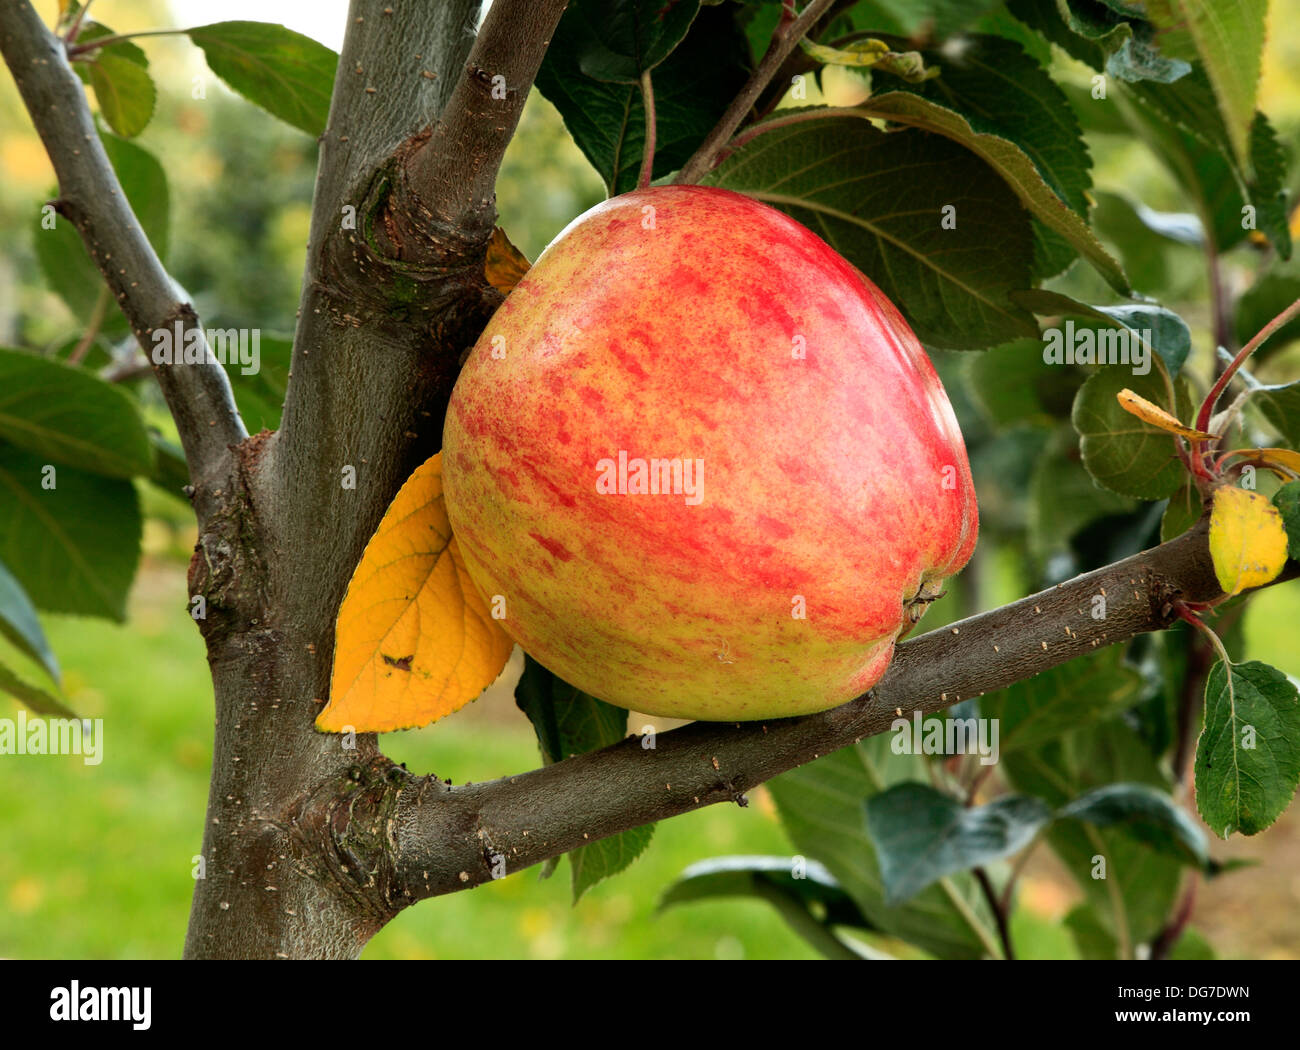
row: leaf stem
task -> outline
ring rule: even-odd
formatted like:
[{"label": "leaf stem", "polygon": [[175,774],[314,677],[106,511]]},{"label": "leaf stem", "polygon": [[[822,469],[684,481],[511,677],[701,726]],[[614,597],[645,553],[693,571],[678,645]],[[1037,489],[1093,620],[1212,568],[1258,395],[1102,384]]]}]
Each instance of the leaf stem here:
[{"label": "leaf stem", "polygon": [[1011,939],[1006,913],[986,871],[982,866],[975,866],[972,871],[978,883],[995,918],[1005,961],[1015,961],[1015,954]]},{"label": "leaf stem", "polygon": [[1212,645],[1220,659],[1225,663],[1225,671],[1232,666],[1232,662],[1220,638],[1185,602],[1180,600],[1174,603],[1174,610],[1178,617],[1191,625],[1201,632]]},{"label": "leaf stem", "polygon": [[654,157],[656,145],[656,111],[650,70],[646,69],[641,74],[640,83],[645,114],[645,130],[642,167],[638,181],[638,189],[648,189],[652,178]]},{"label": "leaf stem", "polygon": [[715,164],[735,132],[750,113],[758,99],[790,53],[836,0],[811,0],[802,13],[790,20],[788,6],[774,31],[767,52],[747,82],[701,145],[682,168],[676,181],[683,184],[697,183]]},{"label": "leaf stem", "polygon": [[115,35],[96,39],[82,43],[68,46],[66,52],[69,60],[91,51],[135,38],[142,37],[174,35],[184,35],[190,31],[186,29],[155,29]]},{"label": "leaf stem", "polygon": [[1222,393],[1236,372],[1257,348],[1281,327],[1300,314],[1300,299],[1297,299],[1264,326],[1237,354],[1225,369],[1213,386],[1202,404],[1197,418],[1196,429],[1206,431],[1213,411]]},{"label": "leaf stem", "polygon": [[82,336],[67,358],[67,364],[78,365],[83,361],[99,332],[107,313],[111,298],[107,285],[101,285],[89,322]]}]

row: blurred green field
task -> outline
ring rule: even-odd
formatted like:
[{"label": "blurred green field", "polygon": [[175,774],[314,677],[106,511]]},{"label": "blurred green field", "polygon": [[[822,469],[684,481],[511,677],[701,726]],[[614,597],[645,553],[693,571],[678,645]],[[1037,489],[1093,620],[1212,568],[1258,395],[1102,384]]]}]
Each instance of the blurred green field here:
[{"label": "blurred green field", "polygon": [[[130,627],[70,617],[48,617],[48,634],[64,666],[70,700],[80,715],[105,719],[104,762],[88,767],[79,757],[11,756],[0,763],[0,956],[35,958],[174,958],[181,951],[206,798],[212,725],[211,692],[201,640],[186,612],[182,565],[147,559],[133,594]],[[791,848],[761,790],[748,808],[714,807],[660,824],[648,851],[624,874],[598,886],[572,907],[566,866],[542,883],[534,868],[481,888],[417,905],[381,932],[367,948],[364,958],[812,958],[816,955],[763,904],[744,900],[693,904],[655,915],[656,901],[666,885],[690,863],[723,853],[791,853]],[[387,752],[417,772],[435,772],[460,784],[533,768],[538,758],[531,728],[507,703],[475,705],[429,729],[386,737]],[[1294,667],[1292,625],[1300,620],[1300,589],[1291,584],[1259,597],[1247,624],[1252,655]],[[1073,948],[1055,916],[1021,907],[1014,926],[1018,948],[1024,957],[1070,957]],[[1269,872],[1268,834],[1251,851],[1264,859],[1255,876],[1286,878],[1284,871]],[[1030,883],[1026,901],[1059,899],[1062,893]],[[18,706],[4,699],[0,715],[12,717]]]}]

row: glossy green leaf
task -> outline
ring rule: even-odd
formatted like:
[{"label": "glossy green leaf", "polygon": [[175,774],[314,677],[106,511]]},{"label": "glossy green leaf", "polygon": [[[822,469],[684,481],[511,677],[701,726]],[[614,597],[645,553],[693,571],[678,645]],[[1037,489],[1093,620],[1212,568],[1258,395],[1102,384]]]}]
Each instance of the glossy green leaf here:
[{"label": "glossy green leaf", "polygon": [[1235,831],[1251,836],[1271,825],[1289,804],[1300,781],[1300,693],[1283,672],[1255,660],[1226,667],[1220,660],[1211,670],[1206,686],[1205,724],[1196,748],[1195,769],[1197,806],[1202,818],[1215,833],[1225,838]]},{"label": "glossy green leaf", "polygon": [[1128,368],[1112,366],[1099,370],[1084,383],[1076,398],[1072,420],[1080,436],[1080,448],[1086,469],[1100,484],[1118,493],[1150,500],[1164,499],[1174,493],[1187,474],[1178,458],[1175,436],[1141,420],[1124,410],[1115,398],[1126,387],[1184,420],[1190,419],[1191,406],[1184,381],[1176,383],[1176,404],[1170,404],[1166,377],[1156,368],[1145,376],[1133,375]]},{"label": "glossy green leaf", "polygon": [[337,54],[313,39],[276,24],[251,21],[225,21],[188,30],[189,38],[203,51],[210,69],[236,92],[273,115],[313,136],[319,136],[325,130],[338,60]]},{"label": "glossy green leaf", "polygon": [[[955,349],[982,348],[1038,332],[1030,314],[1008,301],[1009,293],[1030,283],[1033,246],[1029,217],[1001,177],[973,153],[944,138],[912,130],[884,134],[860,116],[832,116],[768,130],[735,152],[703,181],[740,191],[781,209],[814,231],[868,276],[901,310],[924,344]],[[928,105],[916,96],[895,93],[902,107]],[[955,228],[944,228],[944,217],[955,217]],[[1042,183],[1026,158],[1029,177]]]},{"label": "glossy green leaf", "polygon": [[[540,92],[558,109],[573,139],[605,182],[612,196],[636,187],[643,158],[645,114],[639,85],[611,83],[586,74],[581,61],[589,39],[581,23],[590,4],[571,4],[556,30],[535,82]],[[746,79],[748,64],[747,45],[732,16],[731,5],[703,8],[682,41],[652,72],[657,122],[653,177],[661,178],[681,167],[708,135]]]},{"label": "glossy green leaf", "polygon": [[0,556],[40,610],[106,617],[122,623],[126,615],[126,599],[140,555],[142,525],[136,490],[131,483],[56,465],[6,443],[0,443]]},{"label": "glossy green leaf", "polygon": [[[1119,648],[1111,647],[1073,660],[1003,689],[988,693],[979,700],[982,716],[999,720],[999,754],[1005,755],[1037,747],[1091,722],[1110,717],[1134,704],[1141,694],[1142,678],[1134,668],[1123,665]],[[1084,606],[1079,613],[1081,620],[1090,617],[1095,607]]]},{"label": "glossy green leaf", "polygon": [[11,695],[37,714],[61,718],[76,718],[76,716],[63,702],[47,691],[29,683],[3,664],[0,664],[0,694]]},{"label": "glossy green leaf", "polygon": [[22,652],[43,667],[55,683],[62,681],[57,660],[45,636],[35,608],[21,585],[4,564],[0,561],[0,633]]},{"label": "glossy green leaf", "polygon": [[954,798],[920,782],[906,782],[874,795],[865,802],[867,827],[875,849],[888,902],[893,906],[909,899],[939,878],[1010,856],[1026,846],[1052,815],[1042,801],[1028,796],[1006,795],[980,806],[967,807]]},{"label": "glossy green leaf", "polygon": [[112,477],[128,478],[153,471],[152,449],[137,405],[131,396],[87,371],[19,350],[0,348],[0,438],[49,461]]},{"label": "glossy green leaf", "polygon": [[103,119],[114,132],[126,138],[132,138],[144,130],[153,114],[156,101],[156,89],[147,68],[123,54],[112,46],[95,51],[91,61],[87,63],[89,77]]},{"label": "glossy green leaf", "polygon": [[[604,702],[584,693],[560,679],[530,657],[525,656],[525,669],[515,690],[516,703],[533,724],[544,764],[548,765],[572,756],[604,747],[622,740],[626,733],[627,711]],[[628,830],[593,842],[569,853],[574,901],[596,883],[625,869],[648,846],[653,830],[653,824]]]},{"label": "glossy green leaf", "polygon": [[1209,868],[1210,862],[1207,840],[1199,825],[1165,793],[1149,785],[1130,783],[1113,783],[1085,792],[1058,811],[1058,817],[1077,819],[1101,828],[1119,827],[1148,846],[1200,868]]},{"label": "glossy green leaf", "polygon": [[975,879],[966,872],[943,878],[899,907],[890,907],[885,900],[885,887],[863,814],[864,801],[889,786],[924,775],[923,756],[893,754],[887,733],[845,748],[775,778],[768,785],[786,830],[799,853],[822,862],[872,924],[943,958],[975,958],[1000,954],[993,920]]},{"label": "glossy green leaf", "polygon": [[[1071,119],[1063,97],[1059,99],[1058,125],[1049,141],[1045,132],[1036,139],[1022,131],[1019,140],[1031,144],[1037,157],[1033,158],[1016,142],[999,134],[976,130],[982,124],[1007,132],[1014,119],[1009,112],[998,122],[968,118],[963,112],[904,90],[875,95],[858,107],[865,116],[873,116],[943,135],[981,157],[1016,194],[1022,205],[1043,225],[1066,240],[1121,295],[1132,291],[1123,270],[1090,230],[1084,217],[1057,194],[1066,193],[1078,199],[1087,183],[1087,167],[1080,167],[1076,153],[1083,148],[1075,127],[1059,128],[1060,121]],[[989,105],[988,97],[975,93],[970,106]],[[945,99],[938,80],[922,85]],[[1007,93],[1001,100],[1004,105],[1023,104]],[[958,208],[958,228],[965,217]]]},{"label": "glossy green leaf", "polygon": [[1292,481],[1280,487],[1274,495],[1272,502],[1281,515],[1288,535],[1288,556],[1294,560],[1300,560],[1300,481]]}]

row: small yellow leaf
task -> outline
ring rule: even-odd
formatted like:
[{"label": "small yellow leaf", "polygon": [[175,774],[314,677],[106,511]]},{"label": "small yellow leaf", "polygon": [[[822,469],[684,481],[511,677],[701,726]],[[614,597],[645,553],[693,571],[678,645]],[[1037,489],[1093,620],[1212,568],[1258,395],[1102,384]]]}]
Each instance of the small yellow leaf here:
[{"label": "small yellow leaf", "polygon": [[351,580],[338,615],[330,702],[315,720],[318,730],[377,732],[424,726],[453,712],[479,696],[501,673],[514,644],[492,617],[467,572],[445,511],[439,453],[420,466],[403,485],[367,546]]},{"label": "small yellow leaf", "polygon": [[489,283],[504,294],[508,294],[531,267],[526,257],[511,243],[502,228],[496,226],[489,241],[485,261],[485,275]]},{"label": "small yellow leaf", "polygon": [[1300,477],[1300,453],[1288,449],[1270,448],[1237,450],[1237,454],[1269,464],[1274,468],[1274,472],[1286,477]]},{"label": "small yellow leaf", "polygon": [[1214,492],[1209,533],[1209,547],[1217,578],[1225,593],[1234,595],[1246,589],[1268,583],[1280,573],[1287,559],[1287,534],[1279,512],[1266,497],[1258,493],[1225,485]]},{"label": "small yellow leaf", "polygon": [[1191,439],[1202,440],[1212,439],[1213,435],[1188,427],[1167,411],[1129,389],[1125,388],[1116,395],[1119,403],[1123,409],[1150,424],[1159,428]]}]

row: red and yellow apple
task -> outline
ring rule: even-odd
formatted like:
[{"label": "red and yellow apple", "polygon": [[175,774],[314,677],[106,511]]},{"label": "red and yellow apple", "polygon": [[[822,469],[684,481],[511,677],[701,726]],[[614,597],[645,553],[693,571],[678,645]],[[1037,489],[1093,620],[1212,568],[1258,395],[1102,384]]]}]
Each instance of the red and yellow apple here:
[{"label": "red and yellow apple", "polygon": [[941,382],[913,333],[881,291],[806,227],[768,206],[727,190],[667,185],[617,196],[579,217],[553,241],[495,314],[465,363],[452,395],[444,433],[443,470],[446,507],[469,573],[484,596],[506,610],[502,626],[533,657],[574,686],[616,705],[656,715],[727,721],[790,716],[834,707],[864,692],[884,674],[898,635],[967,561],[977,538],[977,508],[963,440]]}]

